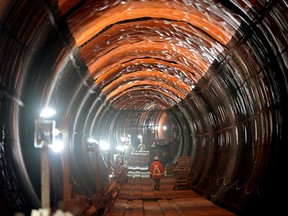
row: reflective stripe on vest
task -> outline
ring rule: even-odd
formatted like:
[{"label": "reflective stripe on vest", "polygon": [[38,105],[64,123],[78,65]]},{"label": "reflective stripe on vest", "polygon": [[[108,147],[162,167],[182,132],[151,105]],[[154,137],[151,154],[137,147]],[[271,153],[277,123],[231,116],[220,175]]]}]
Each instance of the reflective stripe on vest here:
[{"label": "reflective stripe on vest", "polygon": [[159,164],[154,164],[154,168],[152,174],[155,175],[161,175],[160,169],[159,168]]}]

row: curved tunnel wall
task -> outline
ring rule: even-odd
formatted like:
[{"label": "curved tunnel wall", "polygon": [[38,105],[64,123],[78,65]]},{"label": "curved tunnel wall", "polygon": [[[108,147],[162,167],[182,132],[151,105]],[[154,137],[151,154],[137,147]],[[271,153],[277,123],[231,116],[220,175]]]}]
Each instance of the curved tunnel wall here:
[{"label": "curved tunnel wall", "polygon": [[[171,106],[165,111],[174,125],[177,138],[174,142],[175,158],[179,155],[191,155],[192,186],[194,190],[216,203],[241,214],[268,212],[276,207],[280,210],[285,198],[287,175],[287,104],[287,18],[285,12],[287,5],[284,1],[271,1],[263,3],[254,0],[249,10],[243,2],[235,5],[231,2],[219,1],[217,7],[227,7],[242,19],[241,24],[223,51],[214,59],[207,72],[199,78],[192,90],[180,101],[171,99]],[[26,211],[39,207],[40,183],[39,151],[33,147],[33,121],[38,115],[38,110],[47,103],[54,105],[58,108],[58,119],[65,115],[69,120],[70,130],[70,151],[72,168],[71,177],[74,189],[79,193],[90,194],[94,192],[94,155],[85,152],[86,137],[91,135],[99,137],[104,135],[115,143],[117,125],[121,124],[128,128],[133,128],[136,135],[140,129],[144,133],[145,122],[159,124],[159,116],[148,111],[139,110],[143,100],[128,105],[128,97],[121,97],[127,103],[120,103],[120,98],[115,102],[121,107],[136,108],[127,111],[115,109],[101,92],[101,85],[94,83],[84,58],[87,47],[81,53],[74,41],[72,29],[66,22],[73,13],[83,10],[84,3],[78,3],[64,16],[59,12],[57,2],[36,1],[32,3],[28,1],[13,2],[7,0],[0,6],[1,35],[0,33],[1,67],[1,127],[2,133],[0,145],[1,184],[0,207],[2,212],[9,214],[15,211]],[[162,99],[154,88],[151,92],[158,98],[160,108],[166,108],[168,99]],[[53,191],[61,190],[61,180],[57,180]],[[50,156],[55,158],[51,167],[56,167],[59,160],[58,156]],[[135,102],[145,94],[145,90],[135,97]],[[54,199],[61,199],[61,194],[53,193]],[[104,159],[101,173],[105,173]],[[159,87],[159,92],[166,93]],[[104,82],[102,88],[109,84]],[[129,54],[124,57],[129,59]]]}]

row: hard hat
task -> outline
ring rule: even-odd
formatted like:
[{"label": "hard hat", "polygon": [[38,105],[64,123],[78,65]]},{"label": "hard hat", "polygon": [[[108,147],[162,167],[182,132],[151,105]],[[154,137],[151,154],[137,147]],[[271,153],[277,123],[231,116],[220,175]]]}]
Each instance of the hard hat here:
[{"label": "hard hat", "polygon": [[159,160],[159,158],[160,157],[156,156],[155,155],[154,160]]}]

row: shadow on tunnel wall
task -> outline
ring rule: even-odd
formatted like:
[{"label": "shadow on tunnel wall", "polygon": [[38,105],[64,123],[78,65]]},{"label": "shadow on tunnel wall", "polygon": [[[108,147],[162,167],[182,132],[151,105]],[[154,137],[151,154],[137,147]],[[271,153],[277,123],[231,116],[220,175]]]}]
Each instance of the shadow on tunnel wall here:
[{"label": "shadow on tunnel wall", "polygon": [[[288,170],[287,129],[288,125],[287,106],[288,97],[287,90],[288,61],[287,44],[288,21],[286,12],[288,8],[285,0],[264,2],[253,1],[255,5],[246,13],[229,1],[218,1],[223,7],[227,7],[242,17],[242,23],[230,42],[210,67],[208,71],[198,82],[196,87],[180,102],[165,112],[176,127],[177,144],[173,143],[176,154],[191,156],[191,189],[217,204],[240,215],[271,214],[279,213],[286,210]],[[58,107],[58,119],[65,115],[69,120],[69,130],[72,135],[70,154],[73,189],[77,186],[77,193],[88,195],[94,190],[94,159],[85,153],[85,136],[89,136],[92,131],[117,137],[111,129],[116,124],[115,119],[119,120],[118,124],[130,126],[127,119],[134,119],[138,123],[141,114],[132,111],[124,113],[111,107],[99,88],[93,81],[65,22],[59,15],[55,1],[20,1],[15,2],[4,0],[0,8],[0,125],[1,129],[0,146],[0,215],[12,215],[16,211],[29,213],[31,209],[40,207],[40,152],[33,147],[34,120],[48,97],[51,103]],[[51,189],[51,204],[57,206],[57,200],[62,199],[62,173],[60,156],[50,155],[53,159],[51,171],[53,181]],[[80,3],[73,10],[81,7]],[[51,15],[56,19],[51,22]],[[105,173],[104,165],[101,172]]]}]

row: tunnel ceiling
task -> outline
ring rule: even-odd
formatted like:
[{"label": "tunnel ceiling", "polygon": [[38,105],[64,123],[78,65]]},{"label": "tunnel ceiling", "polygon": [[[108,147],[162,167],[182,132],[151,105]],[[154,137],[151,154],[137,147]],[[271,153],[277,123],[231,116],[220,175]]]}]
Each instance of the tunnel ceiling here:
[{"label": "tunnel ceiling", "polygon": [[[84,59],[91,75],[104,94],[111,105],[118,110],[165,110],[180,102],[197,84],[199,80],[206,73],[213,62],[224,50],[240,24],[240,18],[217,2],[213,4],[200,1],[107,1],[68,1],[58,1],[61,16],[65,16],[69,28]],[[248,4],[241,1],[234,1],[233,3],[244,10],[252,6]],[[131,101],[124,104],[123,101]]]}]

